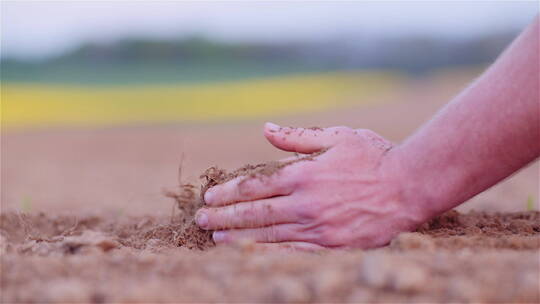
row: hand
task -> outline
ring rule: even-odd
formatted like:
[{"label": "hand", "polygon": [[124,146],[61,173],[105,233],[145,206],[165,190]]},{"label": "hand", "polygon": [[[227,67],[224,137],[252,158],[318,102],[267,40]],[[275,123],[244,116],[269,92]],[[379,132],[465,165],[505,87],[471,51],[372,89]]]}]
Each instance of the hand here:
[{"label": "hand", "polygon": [[286,166],[270,176],[240,177],[209,189],[205,194],[206,207],[199,210],[195,218],[201,228],[214,231],[213,238],[217,244],[248,238],[263,247],[282,247],[312,250],[327,248],[367,248],[385,245],[399,232],[412,230],[427,219],[404,196],[400,186],[406,181],[396,177],[399,172],[396,161],[390,161],[392,144],[370,130],[335,127],[323,129],[284,128],[268,123],[264,130],[265,137],[276,147],[286,151],[308,154],[327,149],[327,151],[309,160],[299,161]]}]

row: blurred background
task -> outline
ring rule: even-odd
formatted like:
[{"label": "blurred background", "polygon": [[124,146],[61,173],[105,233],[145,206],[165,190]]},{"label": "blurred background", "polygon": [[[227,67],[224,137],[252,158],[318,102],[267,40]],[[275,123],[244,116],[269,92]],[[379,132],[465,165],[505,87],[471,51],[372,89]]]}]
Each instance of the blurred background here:
[{"label": "blurred background", "polygon": [[[406,1],[384,2],[214,2],[210,1],[154,2],[123,1],[67,2],[3,1],[1,5],[1,27],[2,209],[30,211],[116,212],[122,214],[171,212],[160,188],[176,185],[181,163],[181,180],[195,182],[205,168],[215,164],[230,169],[242,165],[286,156],[265,143],[261,135],[262,122],[269,121],[285,125],[316,126],[347,125],[356,128],[369,128],[397,142],[401,141],[482,72],[534,17],[539,10],[537,1],[507,2],[414,2]],[[463,208],[510,210],[538,208],[538,167],[537,163],[467,204]]]}]

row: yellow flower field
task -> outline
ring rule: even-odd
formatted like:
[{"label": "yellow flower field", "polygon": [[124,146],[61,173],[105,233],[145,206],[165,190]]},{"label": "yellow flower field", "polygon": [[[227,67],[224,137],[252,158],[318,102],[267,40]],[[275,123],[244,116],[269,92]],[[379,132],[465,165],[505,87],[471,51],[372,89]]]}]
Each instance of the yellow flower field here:
[{"label": "yellow flower field", "polygon": [[357,73],[347,73],[343,72],[280,77],[225,83],[179,85],[109,86],[77,86],[29,84],[2,84],[1,95],[1,107],[2,127],[65,125],[98,125],[164,122],[180,122],[234,120],[295,113],[309,111],[318,111],[357,102],[361,103],[374,96],[385,92],[399,83],[400,78],[390,73],[375,72]]}]

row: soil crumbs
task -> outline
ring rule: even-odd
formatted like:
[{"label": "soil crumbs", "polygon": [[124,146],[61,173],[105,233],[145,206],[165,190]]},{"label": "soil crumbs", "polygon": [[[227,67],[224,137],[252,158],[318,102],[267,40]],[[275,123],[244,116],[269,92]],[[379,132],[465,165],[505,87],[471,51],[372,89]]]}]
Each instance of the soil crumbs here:
[{"label": "soil crumbs", "polygon": [[116,217],[109,214],[84,214],[73,216],[65,215],[6,213],[0,215],[1,299],[3,303],[81,302],[102,303],[135,302],[260,302],[267,303],[290,302],[501,302],[540,303],[540,212],[534,211],[514,213],[487,213],[473,212],[466,214],[450,211],[426,223],[415,232],[399,234],[387,247],[371,250],[329,251],[320,253],[256,251],[250,242],[216,248],[209,233],[194,225],[193,216],[202,205],[202,195],[209,187],[240,176],[273,174],[287,163],[274,163],[245,167],[231,173],[215,168],[208,169],[203,176],[204,181],[199,194],[195,186],[184,184],[164,194],[174,199],[179,211],[172,217]]},{"label": "soil crumbs", "polygon": [[249,243],[225,247],[213,247],[200,238],[185,238],[199,232],[179,218],[136,217],[116,218],[107,215],[65,216],[8,213],[0,215],[1,286],[1,300],[6,303],[21,302],[206,302],[210,301],[229,302],[373,302],[432,302],[439,301],[462,302],[539,302],[540,212],[530,212],[499,214],[473,213],[463,214],[451,211],[422,226],[417,232],[400,234],[389,246],[380,249],[326,252],[317,254],[297,252],[256,252]]}]

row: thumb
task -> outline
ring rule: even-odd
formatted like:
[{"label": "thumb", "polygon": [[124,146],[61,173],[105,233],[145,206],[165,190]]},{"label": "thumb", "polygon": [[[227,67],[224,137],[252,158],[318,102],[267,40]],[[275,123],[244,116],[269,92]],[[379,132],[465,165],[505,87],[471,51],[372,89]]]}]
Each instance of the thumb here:
[{"label": "thumb", "polygon": [[337,143],[339,131],[339,127],[322,129],[323,128],[305,128],[283,127],[267,122],[264,127],[264,135],[271,144],[280,149],[291,152],[296,152],[306,154],[313,153],[324,149],[329,148]]}]

